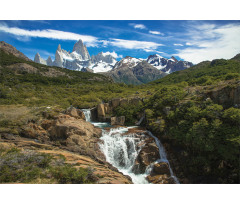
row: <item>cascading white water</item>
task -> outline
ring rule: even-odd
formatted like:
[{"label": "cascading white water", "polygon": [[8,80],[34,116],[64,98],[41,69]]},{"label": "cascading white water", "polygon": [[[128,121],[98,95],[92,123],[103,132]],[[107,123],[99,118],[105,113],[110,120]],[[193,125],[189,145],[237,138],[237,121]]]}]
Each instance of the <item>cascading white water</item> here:
[{"label": "cascading white water", "polygon": [[151,173],[152,169],[154,163],[164,162],[168,163],[170,170],[171,175],[177,184],[179,183],[178,179],[174,176],[168,160],[167,161],[167,156],[163,146],[159,140],[148,130],[148,134],[153,138],[154,138],[159,150],[160,159],[148,166],[144,174],[136,174],[132,172],[132,168],[139,153],[142,147],[141,144],[145,136],[145,135],[140,136],[140,137],[133,133],[131,134],[125,134],[130,129],[138,126],[112,128],[108,131],[103,129],[103,127],[109,126],[109,123],[93,122],[91,120],[91,111],[88,109],[82,109],[87,121],[91,122],[94,125],[102,128],[102,133],[102,137],[100,138],[104,143],[99,144],[101,150],[104,154],[106,158],[106,161],[113,165],[115,167],[121,172],[126,175],[131,176],[133,183],[140,184],[146,184],[149,182],[145,178]]},{"label": "cascading white water", "polygon": [[[164,162],[168,163],[170,171],[171,176],[177,184],[180,184],[179,181],[175,175],[174,177],[174,175],[169,162],[167,158],[167,156],[163,146],[159,139],[153,135],[150,131],[147,131],[149,135],[155,139],[156,144],[158,147],[159,151],[160,159],[155,162],[156,163]],[[148,171],[150,170],[149,168]]]},{"label": "cascading white water", "polygon": [[127,132],[129,128],[135,128],[133,127],[124,128],[120,127],[122,128],[113,128],[109,130],[111,131],[103,131],[102,137],[101,138],[104,142],[105,143],[99,145],[103,153],[105,154],[107,162],[109,162],[121,172],[126,175],[130,176],[132,179],[133,183],[140,184],[146,184],[148,183],[146,179],[144,178],[148,175],[144,174],[135,174],[132,172],[132,168],[138,155],[141,148],[140,144],[143,138],[139,137],[138,136],[137,138],[135,134],[122,134]]},{"label": "cascading white water", "polygon": [[86,121],[90,122],[91,120],[91,113],[90,109],[82,109],[83,112],[85,116],[86,120]]}]

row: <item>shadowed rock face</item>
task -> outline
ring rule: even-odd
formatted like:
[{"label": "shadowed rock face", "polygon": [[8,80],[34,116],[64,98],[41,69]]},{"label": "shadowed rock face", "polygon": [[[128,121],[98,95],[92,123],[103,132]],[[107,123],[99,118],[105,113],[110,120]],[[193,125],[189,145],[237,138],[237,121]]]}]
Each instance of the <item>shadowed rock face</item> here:
[{"label": "shadowed rock face", "polygon": [[236,87],[228,87],[218,88],[214,90],[209,91],[207,94],[214,102],[222,105],[225,107],[235,106],[236,107],[240,107],[240,81],[234,86]]},{"label": "shadowed rock face", "polygon": [[7,54],[8,53],[12,54],[17,57],[21,58],[28,61],[32,61],[21,52],[16,49],[16,48],[9,44],[3,41],[0,41],[0,49],[4,50]]},{"label": "shadowed rock face", "polygon": [[145,141],[146,144],[145,145],[140,151],[137,157],[134,165],[132,171],[137,174],[143,174],[146,170],[147,167],[152,163],[159,159],[159,151],[157,146],[155,143],[153,138],[147,138]]}]

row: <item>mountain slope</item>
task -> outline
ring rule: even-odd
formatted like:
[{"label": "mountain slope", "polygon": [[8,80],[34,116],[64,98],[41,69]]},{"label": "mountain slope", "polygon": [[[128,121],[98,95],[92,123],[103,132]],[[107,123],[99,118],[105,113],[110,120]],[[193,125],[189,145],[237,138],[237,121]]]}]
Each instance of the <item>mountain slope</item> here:
[{"label": "mountain slope", "polygon": [[106,75],[112,77],[115,82],[121,82],[127,84],[136,84],[134,85],[146,83],[157,79],[161,78],[166,75],[166,74],[162,72],[146,62],[147,61],[142,61],[138,59],[134,58],[128,56],[124,58],[117,63],[116,64],[111,71],[104,73]]},{"label": "mountain slope", "polygon": [[193,63],[186,61],[178,61],[176,58],[172,57],[169,59],[163,57],[157,54],[153,55],[150,55],[146,61],[153,66],[162,71],[169,74],[170,73],[177,71],[183,70],[189,68],[193,66]]},{"label": "mountain slope", "polygon": [[22,59],[29,61],[32,61],[22,53],[16,49],[16,48],[9,44],[3,41],[0,41],[0,49],[4,50],[6,53],[11,54]]},{"label": "mountain slope", "polygon": [[205,61],[198,64],[190,68],[180,71],[175,72],[161,79],[160,79],[150,83],[153,84],[171,84],[183,82],[188,82],[189,85],[200,84],[205,84],[207,85],[213,83],[218,80],[224,80],[228,78],[230,78],[229,79],[238,77],[240,74],[240,63],[238,60],[234,59],[228,60],[221,59],[217,59],[210,62],[211,61]]}]

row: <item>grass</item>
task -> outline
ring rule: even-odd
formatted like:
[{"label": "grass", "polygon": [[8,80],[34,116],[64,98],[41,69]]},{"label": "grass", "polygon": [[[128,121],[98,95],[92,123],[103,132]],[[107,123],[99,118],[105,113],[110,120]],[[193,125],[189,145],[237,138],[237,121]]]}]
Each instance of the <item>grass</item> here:
[{"label": "grass", "polygon": [[48,183],[71,184],[77,184],[94,183],[99,179],[93,173],[91,169],[78,168],[78,169],[71,165],[65,163],[65,158],[60,157],[57,159],[52,156],[52,155],[44,153],[39,153],[34,151],[26,150],[23,151],[19,149],[14,147],[8,148],[0,146],[0,183]]}]

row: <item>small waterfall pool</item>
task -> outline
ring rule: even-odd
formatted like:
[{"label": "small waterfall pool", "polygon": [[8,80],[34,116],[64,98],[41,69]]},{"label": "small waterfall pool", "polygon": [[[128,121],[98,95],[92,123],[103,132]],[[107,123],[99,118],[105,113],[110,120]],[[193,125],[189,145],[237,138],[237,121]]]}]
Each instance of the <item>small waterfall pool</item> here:
[{"label": "small waterfall pool", "polygon": [[[113,128],[109,123],[103,122],[91,122],[91,113],[90,109],[82,109],[87,121],[92,123],[93,125],[102,129],[102,136],[100,139],[104,142],[101,144],[99,144],[101,150],[104,154],[107,161],[115,167],[121,172],[125,175],[127,175],[131,177],[134,184],[148,184],[149,182],[145,179],[151,171],[153,164],[149,165],[146,170],[144,174],[136,174],[132,172],[132,168],[139,153],[142,147],[141,145],[145,135],[136,137],[135,133],[127,133],[129,129],[138,127],[137,126],[125,127],[117,127]],[[176,183],[179,183],[178,179],[174,175],[169,163],[166,153],[160,141],[148,130],[148,134],[154,139],[159,150],[160,159],[155,162],[156,163],[163,162],[167,162],[169,166],[171,175],[174,179]],[[104,127],[110,127],[110,130],[105,130]]]}]

